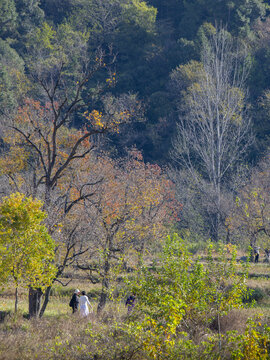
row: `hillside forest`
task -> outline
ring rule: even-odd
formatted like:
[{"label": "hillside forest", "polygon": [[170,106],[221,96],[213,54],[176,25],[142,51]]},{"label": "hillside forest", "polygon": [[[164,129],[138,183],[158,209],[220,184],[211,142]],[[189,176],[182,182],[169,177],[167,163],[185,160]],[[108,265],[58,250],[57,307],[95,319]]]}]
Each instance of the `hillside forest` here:
[{"label": "hillside forest", "polygon": [[[269,307],[270,213],[270,2],[265,0],[0,0],[0,359],[140,359],[270,359]],[[95,310],[87,320],[69,312],[68,303],[75,289],[84,287]],[[125,298],[132,293],[136,300],[134,308],[126,313]]]}]

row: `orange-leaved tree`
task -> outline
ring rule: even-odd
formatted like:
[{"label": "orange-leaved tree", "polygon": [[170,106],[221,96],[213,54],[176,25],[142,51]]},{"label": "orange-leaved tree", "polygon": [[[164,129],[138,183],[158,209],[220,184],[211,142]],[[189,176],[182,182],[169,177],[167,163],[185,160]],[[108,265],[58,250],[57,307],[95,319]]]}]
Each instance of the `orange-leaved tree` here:
[{"label": "orange-leaved tree", "polygon": [[99,189],[92,198],[87,199],[86,210],[90,219],[95,219],[91,232],[88,237],[92,245],[84,259],[78,265],[83,269],[88,270],[92,281],[101,281],[102,287],[98,308],[98,312],[104,308],[110,289],[110,281],[114,273],[113,269],[118,267],[124,262],[128,252],[135,253],[140,265],[146,249],[153,243],[157,243],[169,230],[165,227],[177,219],[180,208],[175,199],[173,185],[159,166],[144,163],[141,153],[136,150],[132,150],[127,159],[116,161],[103,158],[101,164],[103,171],[103,181],[99,185]]}]

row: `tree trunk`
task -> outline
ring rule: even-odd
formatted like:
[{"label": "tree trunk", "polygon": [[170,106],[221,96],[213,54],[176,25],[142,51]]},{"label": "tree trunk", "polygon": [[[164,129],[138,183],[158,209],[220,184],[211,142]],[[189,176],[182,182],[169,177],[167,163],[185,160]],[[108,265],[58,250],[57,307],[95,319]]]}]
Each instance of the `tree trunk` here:
[{"label": "tree trunk", "polygon": [[46,288],[45,296],[43,304],[40,311],[39,315],[40,319],[43,315],[46,309],[47,305],[49,301],[51,290],[51,286],[50,286]]},{"label": "tree trunk", "polygon": [[230,231],[229,227],[226,227],[226,244],[229,244],[231,242],[230,235]]},{"label": "tree trunk", "polygon": [[99,314],[102,311],[106,304],[108,294],[109,284],[109,280],[110,262],[110,258],[108,257],[105,262],[104,267],[104,274],[102,282],[102,289],[100,297],[99,302],[97,309],[97,313]]},{"label": "tree trunk", "polygon": [[212,241],[218,242],[219,234],[219,214],[217,213],[213,213],[211,216],[210,214],[211,218],[210,233],[210,237]]},{"label": "tree trunk", "polygon": [[211,221],[210,236],[213,241],[218,242],[219,240],[220,231],[221,219],[220,212],[221,214],[221,193],[220,184],[218,180],[216,180],[214,185],[215,197],[214,204],[215,202],[215,207],[213,212],[211,215]]},{"label": "tree trunk", "polygon": [[140,268],[143,264],[143,259],[145,246],[145,242],[143,239],[141,245],[139,249],[139,253],[138,256],[139,254],[138,263],[138,268]]},{"label": "tree trunk", "polygon": [[17,313],[18,307],[18,287],[16,287],[15,292],[15,313]]},{"label": "tree trunk", "polygon": [[102,291],[100,296],[99,303],[97,309],[97,313],[100,314],[104,307],[105,307],[107,299],[107,292],[103,286],[102,287]]},{"label": "tree trunk", "polygon": [[29,291],[29,317],[38,317],[40,312],[41,302],[43,293],[42,293],[41,289],[36,289],[30,288]]}]

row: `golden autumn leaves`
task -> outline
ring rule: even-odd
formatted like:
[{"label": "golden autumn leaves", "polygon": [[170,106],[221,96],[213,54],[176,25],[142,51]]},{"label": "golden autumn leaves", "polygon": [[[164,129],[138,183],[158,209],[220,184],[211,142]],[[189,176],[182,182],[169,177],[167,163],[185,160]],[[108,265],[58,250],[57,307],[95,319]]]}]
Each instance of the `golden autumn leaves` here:
[{"label": "golden autumn leaves", "polygon": [[118,133],[119,133],[119,126],[120,124],[128,122],[131,116],[131,114],[126,110],[121,111],[114,114],[114,118],[108,120],[108,118],[103,115],[103,113],[97,110],[94,110],[90,112],[87,111],[83,114],[86,120],[88,120],[90,124],[91,125],[95,128],[103,130],[109,129]]}]

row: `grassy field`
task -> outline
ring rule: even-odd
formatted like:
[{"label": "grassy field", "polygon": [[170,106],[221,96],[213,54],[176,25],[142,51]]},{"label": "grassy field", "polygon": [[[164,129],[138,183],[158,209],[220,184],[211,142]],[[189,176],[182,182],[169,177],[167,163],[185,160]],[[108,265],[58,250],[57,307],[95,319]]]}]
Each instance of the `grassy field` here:
[{"label": "grassy field", "polygon": [[[73,359],[86,360],[106,359],[106,355],[92,355],[98,353],[94,343],[99,341],[98,336],[93,340],[89,334],[109,333],[110,327],[117,323],[122,323],[127,317],[124,298],[117,302],[108,302],[102,316],[96,316],[97,303],[100,284],[93,285],[81,274],[65,287],[59,284],[54,285],[51,298],[43,318],[29,321],[27,317],[28,305],[27,290],[20,288],[19,293],[18,313],[14,315],[14,296],[15,290],[11,287],[5,287],[0,294],[0,312],[7,314],[5,319],[0,320],[0,360],[17,360],[36,359],[40,360],[61,359],[69,360]],[[250,264],[249,277],[247,283],[248,287],[254,290],[252,296],[255,304],[251,307],[234,310],[221,319],[221,330],[224,334],[228,331],[236,330],[241,334],[248,318],[261,315],[261,321],[266,324],[270,324],[270,267],[268,263]],[[73,315],[68,303],[75,288],[86,291],[94,308],[94,313],[87,319],[80,318],[79,314]],[[102,346],[107,346],[109,352],[113,346],[113,337],[109,335],[102,338]],[[119,358],[107,355],[109,359],[121,359],[119,354]],[[119,285],[119,280],[115,283]]]}]

